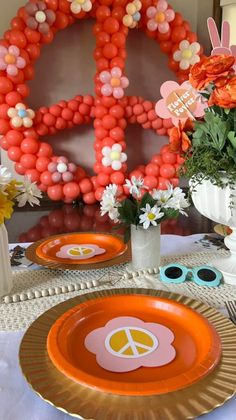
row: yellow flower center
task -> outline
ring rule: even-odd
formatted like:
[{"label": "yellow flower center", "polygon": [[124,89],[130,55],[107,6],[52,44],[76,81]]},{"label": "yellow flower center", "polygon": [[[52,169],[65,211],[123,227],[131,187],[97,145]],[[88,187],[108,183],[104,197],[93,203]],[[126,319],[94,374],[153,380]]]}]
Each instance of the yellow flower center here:
[{"label": "yellow flower center", "polygon": [[166,19],[165,14],[162,12],[158,12],[155,17],[156,22],[159,23],[163,23]]},{"label": "yellow flower center", "polygon": [[16,57],[12,54],[7,54],[5,57],[5,62],[8,64],[15,64],[16,62]]},{"label": "yellow flower center", "polygon": [[120,158],[120,152],[116,151],[112,151],[110,154],[111,161],[112,160],[119,160]]},{"label": "yellow flower center", "polygon": [[120,79],[118,78],[113,77],[113,79],[112,77],[110,83],[112,87],[119,87],[120,85]]},{"label": "yellow flower center", "polygon": [[191,58],[193,54],[191,50],[189,49],[187,49],[182,52],[182,57],[185,59],[189,59]]},{"label": "yellow flower center", "polygon": [[155,218],[155,214],[151,213],[147,213],[149,214],[147,216],[149,220],[154,220]]}]

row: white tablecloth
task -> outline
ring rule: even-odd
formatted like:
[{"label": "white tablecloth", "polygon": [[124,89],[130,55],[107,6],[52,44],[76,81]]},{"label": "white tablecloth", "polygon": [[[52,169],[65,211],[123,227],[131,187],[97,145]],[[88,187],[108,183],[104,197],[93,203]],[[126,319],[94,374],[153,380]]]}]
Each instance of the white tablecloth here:
[{"label": "white tablecloth", "polygon": [[[22,375],[18,362],[18,353],[20,342],[24,332],[0,332],[0,420],[68,420],[72,418],[51,406],[42,400],[32,391]],[[177,254],[195,252],[205,250],[212,250],[212,247],[207,243],[201,240],[202,235],[194,235],[187,237],[183,237],[171,235],[162,235],[162,255]],[[236,420],[236,396],[222,406],[214,410],[214,411],[198,418],[209,420]]]}]

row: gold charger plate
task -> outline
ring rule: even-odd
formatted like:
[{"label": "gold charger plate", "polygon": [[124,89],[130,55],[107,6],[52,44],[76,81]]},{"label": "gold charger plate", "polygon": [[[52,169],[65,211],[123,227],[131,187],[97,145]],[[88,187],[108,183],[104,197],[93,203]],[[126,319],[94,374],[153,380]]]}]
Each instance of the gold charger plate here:
[{"label": "gold charger plate", "polygon": [[[29,328],[24,336],[20,347],[19,358],[22,371],[26,379],[35,392],[44,400],[61,410],[77,418],[104,420],[151,420],[182,420],[194,418],[208,412],[221,405],[236,393],[236,339],[236,329],[229,320],[213,308],[193,299],[172,293],[148,289],[128,289],[115,289],[99,291],[75,297],[52,308],[39,317]],[[88,300],[105,296],[119,295],[120,294],[151,295],[171,299],[184,304],[197,311],[208,319],[216,329],[221,339],[222,349],[222,357],[220,363],[211,374],[191,386],[181,390],[162,395],[140,396],[126,396],[110,394],[90,389],[70,379],[57,370],[51,361],[46,350],[47,335],[54,322],[66,311],[79,304]]]},{"label": "gold charger plate", "polygon": [[[45,242],[45,238],[32,244],[27,248],[25,252],[26,258],[35,263],[41,266],[44,266],[51,269],[70,270],[84,270],[99,269],[109,267],[114,265],[128,263],[131,259],[131,252],[130,245],[127,246],[127,250],[123,254],[106,261],[90,264],[92,263],[84,264],[68,264],[61,262],[50,261],[40,257],[37,253],[37,249]],[[60,235],[54,235],[50,237],[50,241],[51,240],[57,239],[64,236],[64,234]],[[122,238],[117,235],[111,235],[120,239]],[[105,235],[112,236],[107,233],[102,233]]]}]

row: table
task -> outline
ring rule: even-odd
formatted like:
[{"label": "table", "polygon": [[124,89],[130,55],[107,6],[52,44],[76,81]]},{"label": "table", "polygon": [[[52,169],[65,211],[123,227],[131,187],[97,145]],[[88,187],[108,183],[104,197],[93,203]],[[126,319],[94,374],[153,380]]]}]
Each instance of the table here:
[{"label": "table", "polygon": [[[0,332],[0,420],[68,420],[73,418],[54,408],[42,400],[30,389],[23,376],[18,365],[18,351],[20,342],[24,332]],[[185,237],[170,235],[162,235],[161,249],[163,255],[177,254],[202,250],[211,249],[212,245],[208,245],[203,239],[203,235],[193,235]],[[236,396],[222,406],[216,409],[212,412],[199,418],[210,420],[236,420]]]}]

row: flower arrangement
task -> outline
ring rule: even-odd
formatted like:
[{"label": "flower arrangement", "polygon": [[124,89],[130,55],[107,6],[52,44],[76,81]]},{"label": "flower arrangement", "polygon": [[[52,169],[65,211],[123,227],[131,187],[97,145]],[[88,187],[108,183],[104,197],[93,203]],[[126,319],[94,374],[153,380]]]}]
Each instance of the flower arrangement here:
[{"label": "flower arrangement", "polygon": [[[156,226],[166,219],[175,218],[181,213],[187,215],[184,210],[190,205],[180,187],[173,188],[170,184],[167,190],[160,190],[154,189],[150,192],[145,191],[144,179],[132,176],[131,180],[127,179],[124,187],[128,189],[129,193],[129,197],[119,196],[119,187],[115,184],[111,184],[107,186],[103,193],[101,203],[101,215],[109,214],[110,219],[116,223],[120,222],[127,227],[131,225],[140,226],[147,230],[151,226]],[[125,238],[126,243],[129,239],[129,229],[127,228]]]},{"label": "flower arrangement", "polygon": [[204,57],[190,69],[189,81],[193,88],[199,92],[201,100],[207,102],[207,105],[203,119],[198,121],[188,121],[187,126],[179,123],[179,127],[174,127],[170,132],[170,143],[173,150],[184,152],[185,162],[181,172],[191,178],[194,186],[206,179],[220,187],[233,185],[236,180],[236,74],[234,69],[235,61],[235,57],[228,55],[214,55],[210,57]]},{"label": "flower arrangement", "polygon": [[22,207],[28,202],[32,207],[34,204],[39,205],[39,200],[42,196],[41,192],[38,188],[35,183],[31,183],[30,179],[26,177],[23,182],[19,182],[13,179],[11,173],[4,167],[0,164],[0,225],[4,223],[5,219],[9,219],[12,215],[14,206],[16,204],[20,207]]}]

